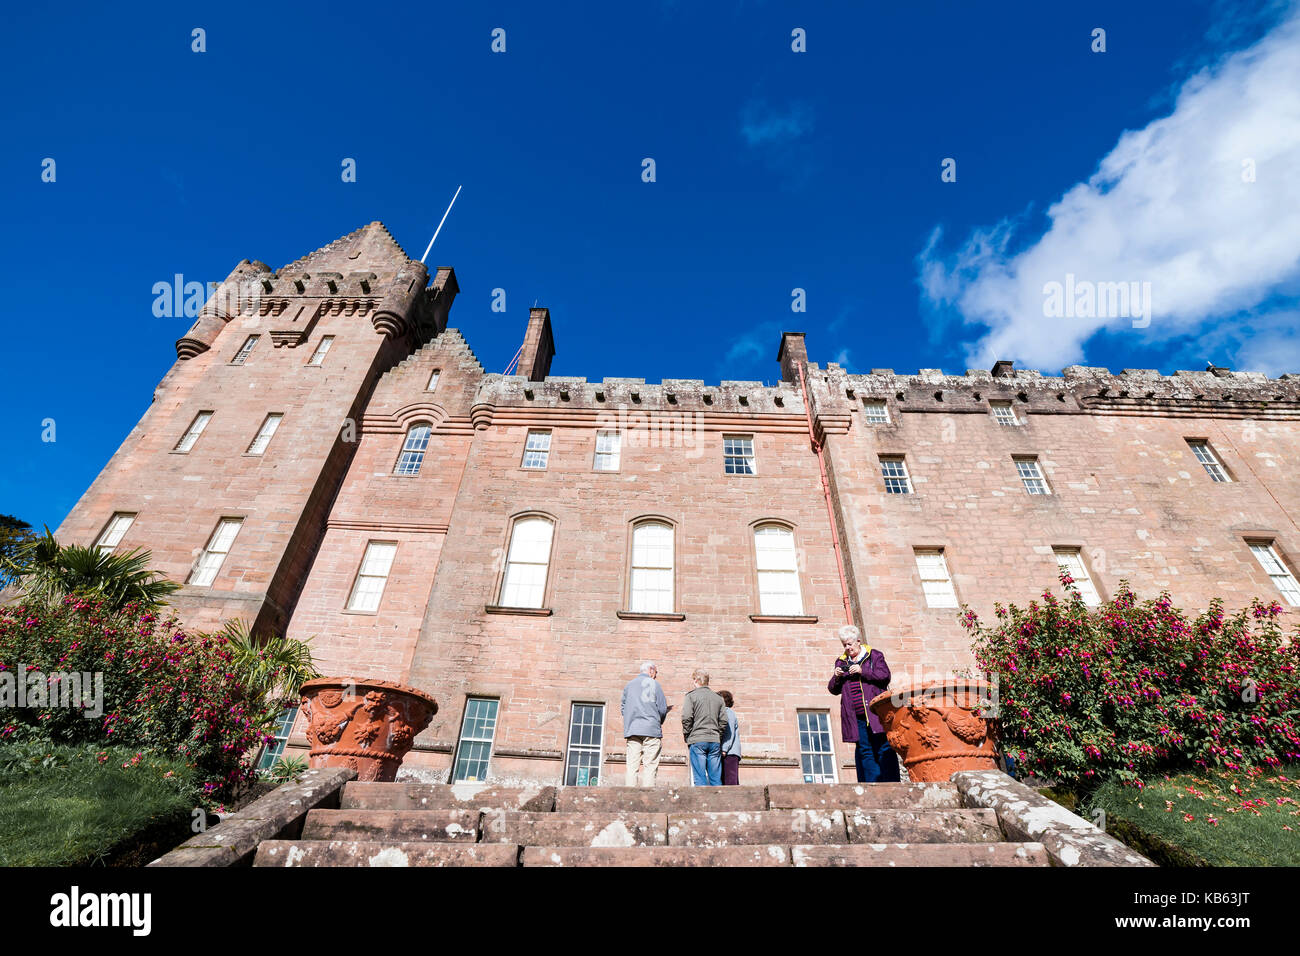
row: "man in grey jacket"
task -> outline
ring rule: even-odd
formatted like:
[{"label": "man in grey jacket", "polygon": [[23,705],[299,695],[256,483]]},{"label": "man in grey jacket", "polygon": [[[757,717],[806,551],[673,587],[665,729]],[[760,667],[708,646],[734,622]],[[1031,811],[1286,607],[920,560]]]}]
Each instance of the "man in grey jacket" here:
[{"label": "man in grey jacket", "polygon": [[724,700],[709,688],[710,674],[698,668],[692,675],[695,688],[686,695],[682,715],[682,729],[688,748],[693,781],[695,785],[721,786],[721,761],[720,744],[726,721]]},{"label": "man in grey jacket", "polygon": [[657,680],[657,668],[654,662],[646,661],[641,665],[639,674],[626,685],[623,691],[621,705],[626,746],[626,785],[630,787],[640,785],[646,787],[654,787],[661,753],[662,735],[662,723],[668,711],[665,695]]}]

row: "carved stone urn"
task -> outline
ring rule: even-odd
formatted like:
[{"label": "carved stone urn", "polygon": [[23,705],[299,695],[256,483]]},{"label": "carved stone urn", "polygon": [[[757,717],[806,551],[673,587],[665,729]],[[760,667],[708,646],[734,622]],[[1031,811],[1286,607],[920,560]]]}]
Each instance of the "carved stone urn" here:
[{"label": "carved stone urn", "polygon": [[880,720],[889,742],[904,764],[911,780],[919,782],[948,781],[956,771],[996,769],[993,719],[980,716],[977,711],[992,705],[991,686],[981,681],[950,680],[913,685],[879,695],[868,704]]},{"label": "carved stone urn", "polygon": [[346,678],[321,678],[304,683],[300,691],[302,712],[307,722],[306,735],[310,744],[309,767],[352,767],[361,781],[393,781],[405,756],[410,750],[417,735],[428,726],[438,707],[432,696],[408,686],[387,681]]}]

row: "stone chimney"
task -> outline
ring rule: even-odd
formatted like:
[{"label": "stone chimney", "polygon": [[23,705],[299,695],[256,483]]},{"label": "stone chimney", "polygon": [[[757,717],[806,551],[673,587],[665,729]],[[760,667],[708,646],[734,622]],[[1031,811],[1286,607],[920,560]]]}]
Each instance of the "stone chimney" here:
[{"label": "stone chimney", "polygon": [[526,376],[531,381],[543,381],[548,374],[555,350],[548,307],[535,307],[530,310],[530,316],[518,362],[517,373]]},{"label": "stone chimney", "polygon": [[996,378],[1013,377],[1014,374],[1013,369],[1014,361],[1010,360],[997,360],[994,364],[991,370],[991,375]]},{"label": "stone chimney", "polygon": [[798,384],[800,380],[798,366],[802,365],[806,366],[808,361],[805,342],[805,334],[801,332],[783,332],[777,358],[781,366],[782,380]]}]

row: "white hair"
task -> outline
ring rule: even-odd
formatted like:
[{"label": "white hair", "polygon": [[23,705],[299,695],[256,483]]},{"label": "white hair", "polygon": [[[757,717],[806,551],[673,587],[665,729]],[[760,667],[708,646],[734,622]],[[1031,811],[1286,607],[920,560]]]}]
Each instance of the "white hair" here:
[{"label": "white hair", "polygon": [[652,661],[644,661],[640,666],[639,674],[648,675],[652,669],[657,669],[656,664]]}]

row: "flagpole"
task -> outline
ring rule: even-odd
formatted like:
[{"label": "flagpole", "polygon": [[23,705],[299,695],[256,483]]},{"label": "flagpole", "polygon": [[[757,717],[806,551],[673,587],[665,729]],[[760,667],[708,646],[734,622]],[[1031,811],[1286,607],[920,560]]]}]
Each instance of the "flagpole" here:
[{"label": "flagpole", "polygon": [[451,201],[425,251],[421,258],[421,263],[424,263],[436,239],[460,192],[462,187],[458,186],[456,192]]}]

